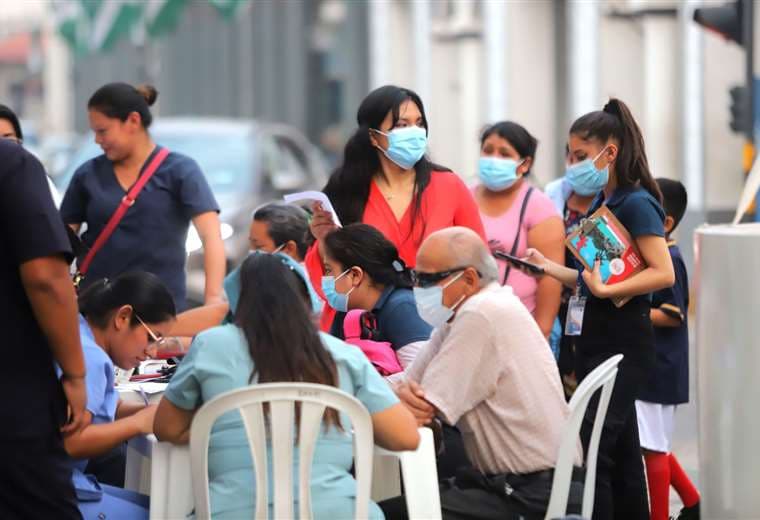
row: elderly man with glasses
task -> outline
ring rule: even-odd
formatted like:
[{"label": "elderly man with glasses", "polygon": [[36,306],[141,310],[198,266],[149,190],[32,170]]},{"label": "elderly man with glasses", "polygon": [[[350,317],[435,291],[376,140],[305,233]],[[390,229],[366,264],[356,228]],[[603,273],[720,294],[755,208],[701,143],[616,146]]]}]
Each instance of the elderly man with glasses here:
[{"label": "elderly man with glasses", "polygon": [[[546,340],[532,316],[509,286],[499,286],[497,266],[487,246],[478,235],[466,228],[454,227],[431,234],[419,249],[415,277],[415,297],[420,315],[435,327],[432,337],[420,350],[414,362],[408,367],[405,380],[395,387],[399,397],[413,412],[421,425],[429,423],[436,416],[448,424],[456,425],[462,433],[466,451],[474,467],[459,471],[455,478],[441,484],[441,500],[444,518],[543,518],[550,494],[553,470],[564,426],[569,413],[563,394],[558,368]],[[404,517],[402,500],[393,499],[386,504],[386,517]],[[577,493],[576,488],[571,495],[571,506]]]}]

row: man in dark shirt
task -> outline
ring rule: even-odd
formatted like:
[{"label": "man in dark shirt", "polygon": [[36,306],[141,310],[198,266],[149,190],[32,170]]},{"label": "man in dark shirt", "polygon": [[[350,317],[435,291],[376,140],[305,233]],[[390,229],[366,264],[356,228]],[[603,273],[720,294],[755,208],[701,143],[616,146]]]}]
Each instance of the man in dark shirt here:
[{"label": "man in dark shirt", "polygon": [[[84,384],[85,368],[78,331],[76,298],[68,272],[67,258],[71,252],[63,223],[53,204],[42,164],[16,143],[0,140],[0,232],[3,245],[0,257],[0,320],[2,359],[0,368],[0,518],[80,518],[61,436],[83,427],[86,392]],[[54,361],[62,369],[60,382],[56,375]]]}]

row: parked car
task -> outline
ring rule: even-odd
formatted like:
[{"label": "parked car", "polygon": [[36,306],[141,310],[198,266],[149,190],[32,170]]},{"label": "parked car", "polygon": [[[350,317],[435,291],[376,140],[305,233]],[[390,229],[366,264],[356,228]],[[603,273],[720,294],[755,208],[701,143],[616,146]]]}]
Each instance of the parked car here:
[{"label": "parked car", "polygon": [[[152,125],[150,131],[155,141],[171,150],[184,154],[196,160],[204,173],[221,208],[222,236],[224,240],[228,267],[237,265],[249,251],[248,232],[252,214],[257,206],[273,200],[281,200],[285,193],[310,189],[321,189],[327,178],[326,165],[320,151],[292,126],[250,120],[195,117],[162,117]],[[191,225],[186,242],[188,254],[187,271],[188,301],[202,303],[205,277],[203,269],[202,244],[195,230]],[[66,173],[57,179],[60,189],[65,189],[77,167],[87,160],[103,153],[90,136],[74,156]]]}]

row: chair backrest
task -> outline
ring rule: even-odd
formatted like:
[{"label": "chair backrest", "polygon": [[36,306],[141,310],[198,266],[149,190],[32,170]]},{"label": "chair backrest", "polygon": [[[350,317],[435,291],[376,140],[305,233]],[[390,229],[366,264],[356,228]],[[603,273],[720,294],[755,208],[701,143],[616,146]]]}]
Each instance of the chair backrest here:
[{"label": "chair backrest", "polygon": [[555,467],[550,501],[546,516],[547,520],[564,517],[566,513],[572,474],[580,430],[589,402],[595,393],[601,388],[601,392],[587,453],[582,512],[582,517],[591,519],[593,510],[595,483],[597,464],[598,446],[610,399],[614,386],[619,364],[624,357],[619,353],[605,361],[588,374],[577,388],[569,404],[570,413],[560,446]]},{"label": "chair backrest", "polygon": [[[308,383],[266,383],[228,392],[220,395],[203,405],[196,414],[191,425],[190,448],[193,488],[196,518],[210,519],[210,507],[208,473],[208,448],[212,426],[221,415],[234,410],[239,411],[248,438],[256,479],[256,519],[268,519],[267,438],[271,442],[273,454],[274,502],[274,518],[312,518],[310,489],[311,467],[317,438],[323,424],[322,420],[325,409],[330,408],[346,414],[350,419],[353,436],[355,471],[357,486],[355,519],[368,518],[373,456],[373,429],[369,412],[356,398],[334,387]],[[295,414],[295,402],[300,402],[300,420],[298,433],[299,459],[299,512],[294,515],[293,478],[293,457]],[[268,421],[271,431],[267,437],[263,404],[268,403]]]}]

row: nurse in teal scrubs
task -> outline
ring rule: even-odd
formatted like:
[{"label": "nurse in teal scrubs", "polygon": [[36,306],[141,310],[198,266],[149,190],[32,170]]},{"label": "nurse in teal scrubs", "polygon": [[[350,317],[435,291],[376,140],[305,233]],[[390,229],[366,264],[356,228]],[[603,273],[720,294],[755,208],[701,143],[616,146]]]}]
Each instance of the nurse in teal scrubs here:
[{"label": "nurse in teal scrubs", "polygon": [[[388,449],[403,450],[415,449],[419,441],[415,420],[359,349],[317,331],[313,318],[315,308],[307,280],[302,271],[280,255],[252,254],[244,262],[239,273],[239,300],[229,282],[225,284],[234,318],[231,323],[212,328],[196,336],[187,355],[178,368],[159,406],[154,425],[157,438],[186,445],[194,412],[204,403],[223,393],[258,383],[295,381],[317,383],[335,386],[359,399],[371,413],[376,444]],[[209,449],[209,474],[212,517],[216,518],[252,518],[255,508],[255,484],[249,448],[243,426],[237,414],[228,414],[217,421],[212,431]],[[311,491],[314,518],[346,518],[354,515],[356,485],[351,473],[353,448],[348,418],[327,413],[325,427],[318,437],[312,468]],[[382,518],[382,511],[372,503],[369,514],[373,518]],[[271,513],[272,495],[268,499]]]}]

